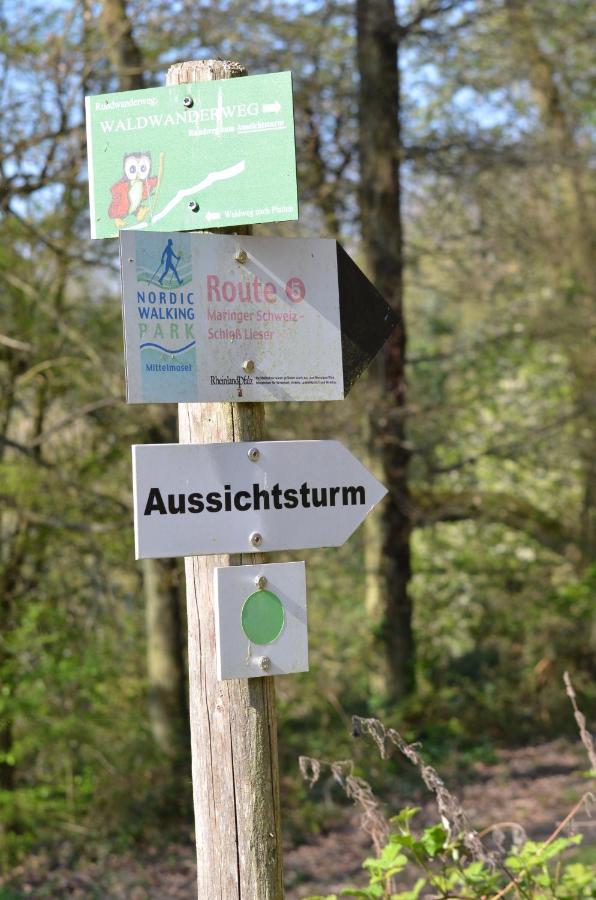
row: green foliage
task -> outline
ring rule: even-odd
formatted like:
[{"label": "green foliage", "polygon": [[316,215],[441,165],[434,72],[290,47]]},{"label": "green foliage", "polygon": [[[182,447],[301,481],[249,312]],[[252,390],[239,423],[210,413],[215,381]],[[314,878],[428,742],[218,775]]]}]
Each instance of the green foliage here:
[{"label": "green foliage", "polygon": [[[423,737],[431,758],[451,756],[458,768],[492,758],[495,746],[573,731],[574,723],[560,682],[567,668],[590,718],[595,708],[593,622],[596,570],[594,559],[594,375],[590,148],[592,142],[588,8],[585,0],[509,4],[459,3],[404,36],[401,51],[408,383],[407,405],[418,694],[388,714],[412,741]],[[98,24],[100,7],[64,0],[50,9],[28,1],[8,4],[0,31],[5,95],[0,115],[6,137],[0,222],[0,346],[0,767],[10,785],[0,794],[0,862],[4,865],[49,841],[134,841],[169,821],[189,821],[190,786],[156,750],[147,725],[144,618],[140,581],[132,550],[129,449],[159,417],[153,407],[125,408],[123,390],[117,250],[113,243],[88,241],[82,97],[118,87]],[[333,3],[201,2],[199,16],[173,15],[171,2],[129,3],[133,33],[145,55],[147,82],[160,83],[171,59],[234,56],[254,72],[293,69],[302,218],[293,231],[343,239],[358,254],[358,153],[353,9]],[[396,762],[383,770],[370,749],[350,744],[348,716],[384,707],[379,676],[385,666],[374,639],[384,623],[365,603],[367,579],[362,529],[343,549],[308,552],[311,671],[278,681],[285,820],[295,838],[322,828],[332,816],[322,783],[310,799],[296,774],[298,754],[342,758],[355,752],[356,772],[367,769],[381,784],[399,770]],[[416,837],[398,820],[389,850],[366,866],[377,897],[388,871],[412,885],[398,896],[419,896],[429,877],[413,875],[421,860],[470,891],[493,877],[478,861],[457,867],[440,824]],[[371,390],[364,380],[343,404],[271,404],[267,419],[272,439],[339,437],[364,458]],[[524,875],[525,856],[511,856],[521,878],[553,877],[555,896],[588,896],[592,884],[586,866],[547,859]],[[529,50],[537,46],[554,89],[550,105],[541,100]],[[529,10],[529,23],[512,23],[506,10],[516,5]],[[398,13],[404,22],[421,10],[421,3],[403,2]],[[564,130],[547,113],[562,107]]]},{"label": "green foliage", "polygon": [[450,837],[442,824],[429,825],[417,836],[411,831],[410,823],[417,810],[413,808],[406,808],[391,820],[394,827],[379,855],[364,860],[363,865],[369,875],[369,884],[363,888],[347,887],[341,890],[339,895],[311,896],[306,900],[335,900],[339,897],[367,898],[371,900],[416,900],[425,888],[440,896],[482,899],[494,895],[509,885],[507,896],[514,898],[559,898],[565,900],[593,897],[596,889],[596,869],[579,863],[563,861],[559,859],[568,849],[581,843],[581,835],[559,838],[538,843],[529,840],[506,855],[504,861],[493,863],[482,860],[471,860],[462,836]]},{"label": "green foliage", "polygon": [[10,649],[13,662],[13,689],[8,689],[7,666],[3,672],[4,683],[0,703],[0,723],[7,720],[14,723],[10,760],[17,774],[16,790],[0,792],[0,868],[9,866],[30,851],[65,839],[80,852],[86,847],[91,834],[94,842],[108,841],[114,846],[123,846],[164,829],[184,827],[190,816],[190,797],[180,787],[186,771],[181,763],[178,777],[172,773],[172,761],[161,758],[154,747],[147,723],[141,635],[134,606],[126,611],[126,597],[119,595],[110,602],[95,592],[96,609],[92,607],[89,595],[78,598],[72,592],[79,586],[71,573],[69,583],[71,594],[67,609],[59,602],[64,583],[57,583],[54,603],[28,601],[18,627],[11,633]]}]

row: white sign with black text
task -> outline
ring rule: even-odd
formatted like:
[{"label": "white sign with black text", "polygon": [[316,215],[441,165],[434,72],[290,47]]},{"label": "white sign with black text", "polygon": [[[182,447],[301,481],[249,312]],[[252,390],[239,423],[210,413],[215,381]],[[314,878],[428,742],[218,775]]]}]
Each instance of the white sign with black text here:
[{"label": "white sign with black text", "polygon": [[326,440],[190,445],[169,444],[133,446],[134,513],[136,558],[151,558],[339,546],[345,542],[370,511],[387,493],[386,488],[338,441]]}]

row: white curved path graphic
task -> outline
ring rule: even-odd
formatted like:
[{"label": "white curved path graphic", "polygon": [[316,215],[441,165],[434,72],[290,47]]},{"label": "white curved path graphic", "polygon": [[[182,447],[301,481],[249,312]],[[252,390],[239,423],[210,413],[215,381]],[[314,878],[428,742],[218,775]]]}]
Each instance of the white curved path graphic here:
[{"label": "white curved path graphic", "polygon": [[196,185],[179,190],[160,212],[153,216],[151,223],[143,222],[131,227],[125,230],[140,230],[156,223],[168,215],[185,198],[198,193],[206,189],[218,181],[228,180],[241,174],[245,171],[245,161],[243,160],[232,166],[222,170],[210,173],[200,182]]}]

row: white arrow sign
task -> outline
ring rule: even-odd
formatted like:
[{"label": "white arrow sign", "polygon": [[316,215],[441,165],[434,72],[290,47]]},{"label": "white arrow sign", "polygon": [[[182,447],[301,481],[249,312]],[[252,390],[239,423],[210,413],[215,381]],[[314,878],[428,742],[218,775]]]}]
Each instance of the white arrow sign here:
[{"label": "white arrow sign", "polygon": [[337,441],[289,441],[199,445],[134,445],[133,451],[134,511],[136,558],[148,558],[233,553],[336,546],[343,544],[387,491],[350,452]]},{"label": "white arrow sign", "polygon": [[279,113],[281,109],[281,105],[278,100],[274,102],[262,104],[262,113],[266,113],[270,112]]}]

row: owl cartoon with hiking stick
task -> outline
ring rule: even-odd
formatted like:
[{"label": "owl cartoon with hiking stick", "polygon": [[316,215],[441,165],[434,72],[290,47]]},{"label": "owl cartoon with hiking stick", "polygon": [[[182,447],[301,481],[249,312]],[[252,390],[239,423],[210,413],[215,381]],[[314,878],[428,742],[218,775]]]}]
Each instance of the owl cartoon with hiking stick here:
[{"label": "owl cartoon with hiking stick", "polygon": [[108,214],[118,228],[123,229],[144,222],[148,215],[152,216],[163,174],[164,160],[164,152],[160,153],[158,171],[157,176],[151,176],[152,159],[150,152],[137,152],[124,154],[123,165],[124,175],[110,188],[111,198]]}]

